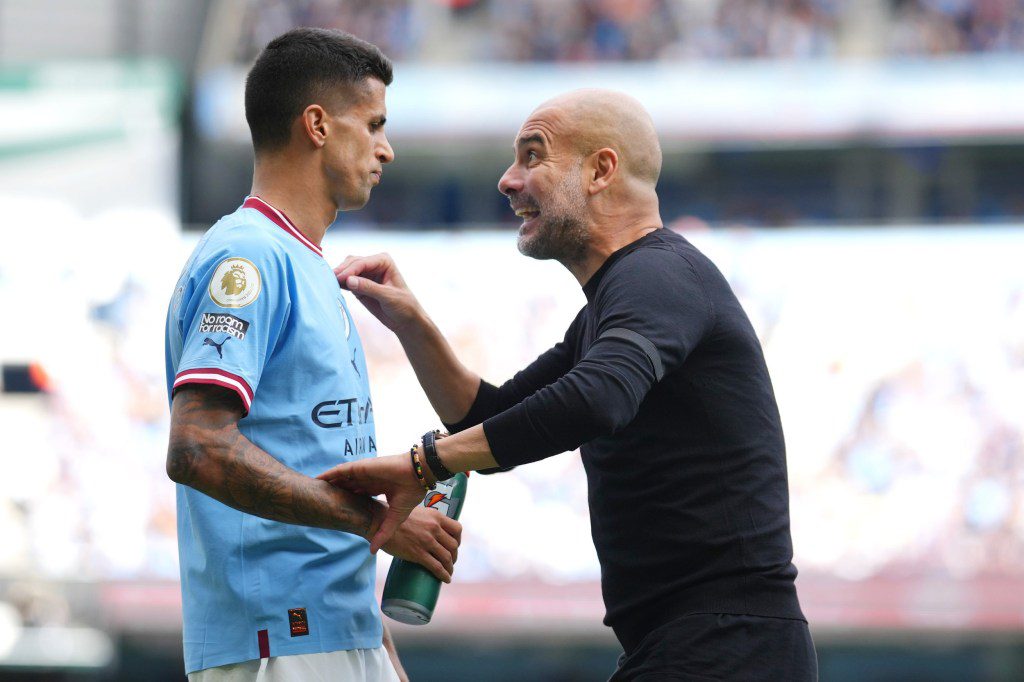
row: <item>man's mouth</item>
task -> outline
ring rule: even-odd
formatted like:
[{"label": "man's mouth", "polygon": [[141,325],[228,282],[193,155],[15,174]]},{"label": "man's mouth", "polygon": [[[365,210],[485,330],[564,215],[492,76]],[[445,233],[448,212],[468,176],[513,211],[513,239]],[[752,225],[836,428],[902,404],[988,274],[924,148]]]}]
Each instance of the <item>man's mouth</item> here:
[{"label": "man's mouth", "polygon": [[534,218],[539,214],[539,210],[535,209],[527,208],[520,208],[515,211],[515,216],[522,218],[526,223]]},{"label": "man's mouth", "polygon": [[371,174],[376,180],[377,184],[381,183],[382,177],[382,171],[375,171],[371,172]]}]

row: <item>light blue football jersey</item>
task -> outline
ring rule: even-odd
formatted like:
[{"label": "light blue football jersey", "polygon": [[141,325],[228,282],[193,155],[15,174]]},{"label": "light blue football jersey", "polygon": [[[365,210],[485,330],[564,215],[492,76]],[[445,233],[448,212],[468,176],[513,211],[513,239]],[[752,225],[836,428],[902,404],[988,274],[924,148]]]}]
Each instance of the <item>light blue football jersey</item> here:
[{"label": "light blue football jersey", "polygon": [[[220,385],[237,393],[248,413],[239,423],[240,433],[287,466],[312,477],[341,462],[376,456],[373,411],[362,348],[336,278],[317,245],[307,240],[282,213],[257,197],[248,197],[240,209],[218,221],[199,242],[180,276],[169,309],[166,327],[166,366],[169,400],[175,389],[189,383]],[[374,592],[375,562],[366,540],[347,533],[279,523],[237,511],[189,487],[177,485],[177,525],[183,602],[185,670],[189,672],[256,658],[381,646],[382,626]]]}]

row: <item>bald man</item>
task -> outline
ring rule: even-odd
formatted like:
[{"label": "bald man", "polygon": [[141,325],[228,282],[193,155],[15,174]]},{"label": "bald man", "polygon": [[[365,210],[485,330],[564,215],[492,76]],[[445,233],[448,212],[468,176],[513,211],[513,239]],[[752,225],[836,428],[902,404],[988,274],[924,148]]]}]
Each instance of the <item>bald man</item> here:
[{"label": "bald man", "polygon": [[530,115],[514,140],[515,158],[497,185],[522,220],[517,247],[528,257],[557,260],[576,277],[588,301],[561,341],[500,387],[484,382],[458,360],[386,254],[346,260],[336,271],[339,281],[397,334],[437,414],[453,434],[415,452],[340,465],[320,476],[352,491],[387,495],[389,514],[371,545],[378,548],[423,495],[424,486],[462,471],[514,467],[580,447],[588,481],[592,533],[601,565],[606,619],[625,650],[612,680],[815,680],[816,655],[794,586],[785,452],[779,415],[759,340],[719,269],[684,238],[662,226],[656,189],[662,157],[652,119],[638,102],[620,93],[584,89],[545,102]]}]

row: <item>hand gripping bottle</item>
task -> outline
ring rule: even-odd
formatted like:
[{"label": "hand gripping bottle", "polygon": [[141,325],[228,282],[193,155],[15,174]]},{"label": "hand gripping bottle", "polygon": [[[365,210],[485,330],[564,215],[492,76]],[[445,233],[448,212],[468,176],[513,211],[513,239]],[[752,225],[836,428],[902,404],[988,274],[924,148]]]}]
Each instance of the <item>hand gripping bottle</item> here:
[{"label": "hand gripping bottle", "polygon": [[[419,564],[394,558],[390,567],[383,592],[381,608],[387,616],[402,623],[416,625],[430,623],[439,595],[441,581]],[[449,480],[436,482],[436,488],[426,493],[423,503],[425,507],[435,509],[453,519],[458,519],[464,502],[467,486],[467,474],[459,473]]]}]

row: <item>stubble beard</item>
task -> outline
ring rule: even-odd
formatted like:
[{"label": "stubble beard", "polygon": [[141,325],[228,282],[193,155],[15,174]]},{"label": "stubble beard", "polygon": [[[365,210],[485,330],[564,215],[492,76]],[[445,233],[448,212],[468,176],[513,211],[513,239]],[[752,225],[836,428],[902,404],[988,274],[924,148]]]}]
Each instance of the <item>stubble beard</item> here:
[{"label": "stubble beard", "polygon": [[586,218],[586,201],[579,183],[578,172],[570,172],[563,178],[551,196],[563,198],[562,205],[546,209],[545,215],[557,211],[534,228],[534,234],[528,236],[520,234],[517,243],[518,250],[524,255],[539,260],[555,259],[566,266],[580,262],[584,259],[590,236]]}]

